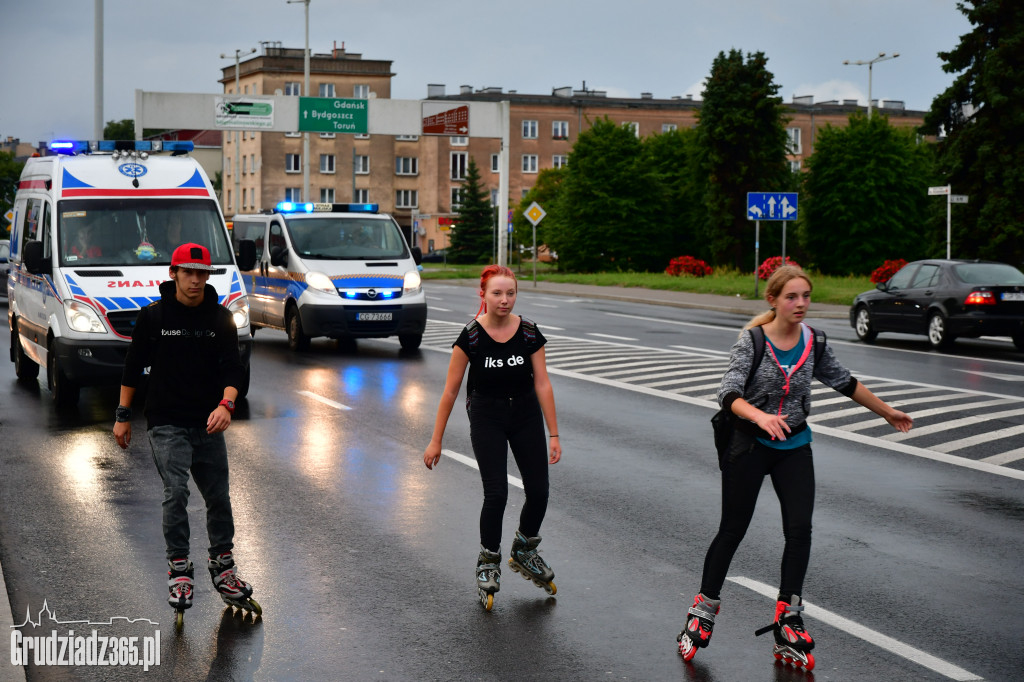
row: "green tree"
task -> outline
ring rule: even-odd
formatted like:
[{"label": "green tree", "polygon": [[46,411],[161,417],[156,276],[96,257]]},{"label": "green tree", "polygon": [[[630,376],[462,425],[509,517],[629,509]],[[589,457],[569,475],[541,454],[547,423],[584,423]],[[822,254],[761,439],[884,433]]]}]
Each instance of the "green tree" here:
[{"label": "green tree", "polygon": [[103,140],[135,140],[135,134],[134,119],[123,119],[119,121],[108,121],[104,128],[103,133]]},{"label": "green tree", "polygon": [[786,161],[788,140],[784,127],[782,100],[778,95],[779,87],[766,67],[767,59],[762,52],[748,54],[745,61],[741,51],[734,49],[716,56],[704,90],[697,131],[701,173],[705,183],[704,202],[707,213],[702,235],[714,262],[739,267],[748,265],[753,251],[754,231],[746,217],[746,193],[753,191],[783,191],[794,183]]},{"label": "green tree", "polygon": [[953,256],[973,258],[977,257],[997,259],[1019,265],[1024,259],[1024,225],[1019,206],[1024,183],[1024,89],[1024,5],[1018,0],[966,0],[956,5],[974,26],[953,50],[939,53],[947,73],[958,74],[950,87],[935,98],[921,130],[926,134],[944,135],[939,142],[939,171],[955,193],[969,195],[969,204],[955,206],[953,221]]},{"label": "green tree", "polygon": [[18,162],[12,154],[5,152],[0,152],[0,233],[10,234],[10,224],[2,216],[9,210],[13,208],[15,195],[22,170],[25,162]]},{"label": "green tree", "polygon": [[703,247],[703,243],[697,236],[705,218],[702,203],[703,182],[698,182],[696,144],[698,135],[694,129],[683,129],[650,136],[643,141],[643,163],[654,171],[663,201],[661,222],[667,229],[663,246],[664,268],[672,257],[690,255],[706,258],[710,255]]},{"label": "green tree", "polygon": [[449,260],[455,263],[484,263],[492,260],[494,232],[494,216],[489,197],[481,185],[479,170],[474,159],[470,157],[461,193],[461,202],[456,212],[455,226],[451,234],[451,244],[449,248]]},{"label": "green tree", "polygon": [[555,209],[556,218],[549,227],[548,245],[558,253],[560,266],[570,270],[587,272],[610,269],[642,271],[665,268],[664,248],[670,228],[662,219],[663,202],[655,171],[643,163],[643,147],[632,128],[603,118],[594,122],[591,128],[580,134],[569,156],[568,168]]},{"label": "green tree", "polygon": [[846,127],[827,126],[817,133],[814,154],[806,160],[807,173],[801,198],[799,237],[811,265],[828,274],[867,274],[889,259],[914,260],[928,255],[925,236],[930,202],[924,189],[934,180],[934,151],[930,145],[918,143],[915,132],[892,127],[886,117],[877,113],[869,120],[861,113],[854,113]]}]

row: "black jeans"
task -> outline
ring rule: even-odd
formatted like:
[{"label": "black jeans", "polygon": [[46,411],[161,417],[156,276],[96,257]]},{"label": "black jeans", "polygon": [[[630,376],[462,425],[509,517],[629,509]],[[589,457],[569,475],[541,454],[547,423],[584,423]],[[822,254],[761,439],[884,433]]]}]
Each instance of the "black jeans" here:
[{"label": "black jeans", "polygon": [[484,499],[480,517],[480,542],[483,547],[496,552],[500,550],[502,520],[508,496],[507,453],[510,446],[522,478],[526,500],[521,512],[519,530],[527,537],[537,536],[546,512],[549,488],[547,451],[542,413],[536,394],[532,392],[511,398],[493,398],[473,392],[467,406],[471,430],[471,441],[482,479]]},{"label": "black jeans", "polygon": [[719,530],[706,555],[700,592],[709,598],[718,599],[734,554],[743,538],[751,520],[764,476],[769,474],[781,507],[785,545],[782,560],[780,594],[801,594],[810,554],[812,519],[815,488],[812,452],[809,444],[788,451],[766,447],[748,434],[736,432],[722,471],[722,514]]}]

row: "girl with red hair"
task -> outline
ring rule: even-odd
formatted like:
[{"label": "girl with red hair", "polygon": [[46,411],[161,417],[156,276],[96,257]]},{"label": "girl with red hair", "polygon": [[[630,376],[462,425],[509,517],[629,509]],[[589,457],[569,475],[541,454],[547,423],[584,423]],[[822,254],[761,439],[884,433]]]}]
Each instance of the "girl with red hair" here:
[{"label": "girl with red hair", "polygon": [[[439,404],[432,437],[422,457],[429,470],[439,463],[444,432],[468,366],[467,403],[472,445],[482,479],[484,499],[480,517],[480,547],[476,573],[479,598],[488,611],[492,607],[494,594],[500,589],[501,525],[508,494],[507,453],[510,446],[521,475],[526,499],[512,546],[508,566],[551,594],[555,594],[554,573],[537,551],[539,532],[546,511],[548,499],[548,465],[558,462],[561,456],[554,397],[545,362],[545,338],[533,322],[512,313],[517,293],[517,279],[509,268],[492,264],[483,270],[480,282],[481,305],[476,317],[462,331],[453,346],[445,387]],[[545,444],[544,424],[550,433]]]}]

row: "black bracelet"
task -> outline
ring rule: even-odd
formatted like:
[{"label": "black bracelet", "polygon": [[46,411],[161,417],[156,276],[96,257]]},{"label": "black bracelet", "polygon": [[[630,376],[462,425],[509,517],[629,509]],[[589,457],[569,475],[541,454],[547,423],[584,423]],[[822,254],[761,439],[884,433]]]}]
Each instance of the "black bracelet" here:
[{"label": "black bracelet", "polygon": [[132,418],[132,412],[131,408],[119,405],[115,411],[115,421],[123,423],[124,422],[130,422]]},{"label": "black bracelet", "polygon": [[559,437],[558,434],[552,434],[554,435],[550,435],[549,438],[554,438]]}]

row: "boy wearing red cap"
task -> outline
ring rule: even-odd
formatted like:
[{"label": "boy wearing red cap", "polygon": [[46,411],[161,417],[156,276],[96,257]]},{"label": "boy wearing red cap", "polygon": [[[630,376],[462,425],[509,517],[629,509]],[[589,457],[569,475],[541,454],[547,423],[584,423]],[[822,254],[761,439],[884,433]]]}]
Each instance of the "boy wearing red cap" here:
[{"label": "boy wearing red cap", "polygon": [[180,613],[192,605],[193,565],[189,560],[188,485],[190,471],[206,505],[210,572],[214,585],[226,603],[259,611],[251,597],[252,587],[238,577],[232,555],[234,528],[229,492],[227,452],[223,432],[229,427],[244,369],[239,356],[236,326],[229,311],[219,304],[217,292],[208,282],[213,266],[208,248],[189,242],[174,250],[169,271],[171,280],[160,284],[160,300],[140,310],[127,353],[113,431],[119,447],[127,448],[131,440],[131,404],[145,366],[151,369],[145,408],[149,437],[157,468],[164,483],[163,526],[169,570],[169,603]]}]

